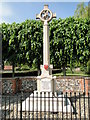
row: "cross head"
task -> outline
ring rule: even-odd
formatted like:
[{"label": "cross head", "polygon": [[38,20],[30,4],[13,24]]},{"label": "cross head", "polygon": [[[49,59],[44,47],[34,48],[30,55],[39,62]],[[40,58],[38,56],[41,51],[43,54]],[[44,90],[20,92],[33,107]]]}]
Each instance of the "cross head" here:
[{"label": "cross head", "polygon": [[56,18],[56,13],[52,13],[50,9],[49,11],[48,5],[44,5],[44,9],[39,13],[41,14],[36,14],[36,19],[39,19],[44,22],[48,22],[52,20],[54,18]]}]

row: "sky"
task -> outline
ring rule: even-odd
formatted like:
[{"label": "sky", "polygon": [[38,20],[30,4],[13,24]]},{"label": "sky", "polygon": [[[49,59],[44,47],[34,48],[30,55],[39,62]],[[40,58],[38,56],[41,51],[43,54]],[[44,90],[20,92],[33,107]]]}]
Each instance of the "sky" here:
[{"label": "sky", "polygon": [[[57,19],[60,18],[64,18],[69,17],[74,15],[74,11],[76,10],[77,4],[81,3],[79,2],[27,2],[23,1],[25,2],[0,2],[0,23],[4,22],[7,23],[14,23],[12,22],[20,23],[26,20],[27,19],[36,19],[36,14],[41,13],[39,12],[43,9],[44,5],[44,4],[48,4],[49,5],[49,9],[54,13],[56,13]],[[85,2],[85,5],[88,5],[88,2]]]}]

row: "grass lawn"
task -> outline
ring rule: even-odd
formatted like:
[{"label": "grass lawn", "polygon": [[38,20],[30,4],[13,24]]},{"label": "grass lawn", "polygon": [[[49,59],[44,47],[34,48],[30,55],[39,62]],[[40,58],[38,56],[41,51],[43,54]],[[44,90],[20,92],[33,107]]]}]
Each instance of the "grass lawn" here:
[{"label": "grass lawn", "polygon": [[[83,71],[77,71],[73,70],[73,74],[70,69],[67,69],[66,72],[66,76],[86,76],[90,77],[90,75],[87,74]],[[54,74],[52,75],[59,76],[63,76],[63,72]]]},{"label": "grass lawn", "polygon": [[[66,76],[85,76],[90,77],[90,75],[89,75],[82,71],[73,71],[73,73],[69,70],[66,71]],[[15,73],[25,73],[37,71],[38,70],[25,70],[21,71],[15,71]],[[63,76],[63,72],[59,73],[52,74],[55,76]],[[1,73],[12,73],[12,71],[4,71]]]},{"label": "grass lawn", "polygon": [[[89,76],[90,78],[90,75],[86,74],[84,69],[84,71],[81,71],[79,67],[79,70],[75,70],[78,68],[73,68],[73,74],[72,72],[69,67],[68,67],[66,71],[66,76]],[[23,73],[34,72],[38,70],[34,68],[30,68],[28,65],[24,65],[20,67],[21,68],[17,67],[15,69],[15,73]],[[0,72],[1,73],[12,73],[12,70],[2,70],[4,71]],[[52,74],[55,76],[63,76],[63,72],[61,72],[59,73]]]},{"label": "grass lawn", "polygon": [[[66,76],[85,76],[90,77],[90,75],[82,73],[66,73]],[[61,73],[63,72],[54,74],[52,75],[59,76],[63,76],[63,73]]]}]

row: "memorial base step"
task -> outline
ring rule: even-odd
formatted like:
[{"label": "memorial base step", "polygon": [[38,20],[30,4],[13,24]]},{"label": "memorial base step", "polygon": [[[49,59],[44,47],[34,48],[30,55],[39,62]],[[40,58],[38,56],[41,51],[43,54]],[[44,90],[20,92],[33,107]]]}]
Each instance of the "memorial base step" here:
[{"label": "memorial base step", "polygon": [[[66,112],[73,112],[73,107],[71,105],[70,100],[63,95],[61,94],[57,96],[57,95],[56,91],[54,94],[51,92],[43,92],[33,91],[35,92],[31,94],[29,98],[28,96],[22,103],[22,111],[29,111],[34,112],[32,111],[36,112],[40,112],[38,111],[45,112],[63,112],[61,111]],[[20,111],[20,106],[19,109]]]}]

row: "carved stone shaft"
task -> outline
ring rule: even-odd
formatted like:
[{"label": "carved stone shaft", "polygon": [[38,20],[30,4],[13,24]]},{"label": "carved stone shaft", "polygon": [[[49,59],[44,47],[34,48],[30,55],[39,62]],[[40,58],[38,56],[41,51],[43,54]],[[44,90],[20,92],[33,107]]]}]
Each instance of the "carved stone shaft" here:
[{"label": "carved stone shaft", "polygon": [[48,65],[49,67],[50,63],[50,58],[49,45],[49,26],[46,24],[44,24],[43,29],[43,65]]}]

